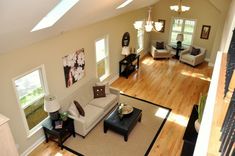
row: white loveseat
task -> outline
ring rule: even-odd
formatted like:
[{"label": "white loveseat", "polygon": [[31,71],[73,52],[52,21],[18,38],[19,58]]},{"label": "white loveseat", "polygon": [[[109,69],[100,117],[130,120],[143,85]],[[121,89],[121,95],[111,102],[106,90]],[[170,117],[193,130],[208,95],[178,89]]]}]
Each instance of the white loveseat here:
[{"label": "white loveseat", "polygon": [[84,137],[88,134],[105,115],[119,102],[119,97],[120,93],[119,90],[109,87],[110,91],[110,93],[105,95],[107,96],[105,97],[97,98],[93,99],[93,88],[96,84],[96,80],[91,80],[86,83],[80,86],[78,90],[72,95],[73,99],[70,103],[73,104],[72,101],[75,100],[81,105],[85,113],[84,117],[80,115],[78,116],[72,116],[70,113],[69,117],[74,119],[75,132],[80,135]]}]

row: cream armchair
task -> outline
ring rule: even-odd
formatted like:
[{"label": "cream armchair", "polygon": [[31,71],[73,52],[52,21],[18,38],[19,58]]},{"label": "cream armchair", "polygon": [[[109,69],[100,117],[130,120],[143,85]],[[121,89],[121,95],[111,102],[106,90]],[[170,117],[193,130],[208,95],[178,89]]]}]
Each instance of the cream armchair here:
[{"label": "cream armchair", "polygon": [[154,59],[159,58],[169,58],[173,55],[171,55],[171,49],[172,51],[171,47],[170,47],[163,42],[164,44],[164,48],[162,49],[157,49],[156,46],[156,42],[162,42],[160,41],[153,41],[151,47],[151,54]]},{"label": "cream armchair", "polygon": [[200,49],[200,53],[199,54],[195,56],[190,54],[190,53],[192,49],[192,46],[189,47],[189,48],[184,50],[180,52],[180,61],[191,65],[194,66],[195,66],[203,62],[204,62],[206,51],[206,49],[201,47],[195,46],[193,46],[195,48]]}]

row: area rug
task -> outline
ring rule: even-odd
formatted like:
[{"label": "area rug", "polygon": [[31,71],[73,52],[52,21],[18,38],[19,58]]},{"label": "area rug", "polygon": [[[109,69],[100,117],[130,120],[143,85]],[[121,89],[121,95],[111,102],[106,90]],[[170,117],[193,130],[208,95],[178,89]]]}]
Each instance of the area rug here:
[{"label": "area rug", "polygon": [[129,155],[139,156],[148,155],[157,137],[165,123],[169,114],[171,110],[168,108],[140,99],[126,95],[122,94],[120,97],[120,102],[133,106],[142,110],[142,117],[141,122],[138,122],[131,132],[128,137],[128,141],[126,143],[123,136],[113,131],[109,130],[105,134],[103,131],[103,120],[97,124],[95,128],[91,130],[91,132],[84,138],[78,135],[77,134],[75,138],[71,137],[66,140],[63,147],[76,155],[95,156],[131,156]]}]

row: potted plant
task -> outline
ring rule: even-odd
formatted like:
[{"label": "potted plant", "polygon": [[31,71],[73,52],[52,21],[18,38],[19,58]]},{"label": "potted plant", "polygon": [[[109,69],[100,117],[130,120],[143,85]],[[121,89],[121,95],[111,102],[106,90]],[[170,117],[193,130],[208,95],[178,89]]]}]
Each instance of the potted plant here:
[{"label": "potted plant", "polygon": [[195,128],[197,132],[199,131],[201,120],[202,122],[203,112],[205,107],[207,95],[201,95],[200,98],[197,113],[198,111],[198,118],[195,122]]}]

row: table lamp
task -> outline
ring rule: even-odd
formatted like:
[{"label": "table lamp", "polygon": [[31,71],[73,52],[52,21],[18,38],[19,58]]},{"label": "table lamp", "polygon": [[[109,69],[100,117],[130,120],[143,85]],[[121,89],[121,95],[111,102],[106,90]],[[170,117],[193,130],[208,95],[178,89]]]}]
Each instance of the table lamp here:
[{"label": "table lamp", "polygon": [[182,42],[184,39],[184,38],[183,34],[177,34],[176,41],[177,39],[177,47],[181,47],[182,46]]},{"label": "table lamp", "polygon": [[46,97],[45,95],[44,102],[44,110],[49,113],[49,115],[51,119],[52,120],[54,121],[59,119],[60,116],[59,113],[60,106],[58,102],[55,97],[56,96],[51,95],[47,95]]},{"label": "table lamp", "polygon": [[125,57],[129,55],[130,54],[130,50],[128,46],[124,46],[123,48],[122,46],[122,50],[121,54],[124,55],[125,55]]}]

